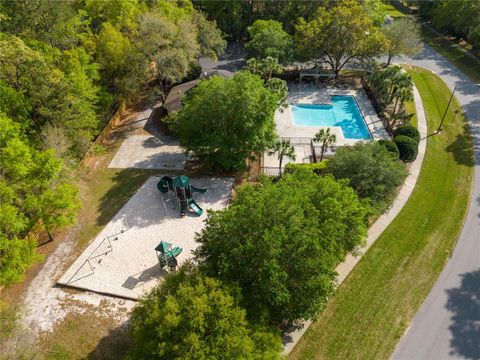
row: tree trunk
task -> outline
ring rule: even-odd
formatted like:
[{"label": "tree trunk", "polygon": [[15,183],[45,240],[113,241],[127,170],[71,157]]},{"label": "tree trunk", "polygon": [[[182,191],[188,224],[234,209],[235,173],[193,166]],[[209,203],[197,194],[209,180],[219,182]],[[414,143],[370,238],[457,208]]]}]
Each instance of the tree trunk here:
[{"label": "tree trunk", "polygon": [[391,54],[388,54],[388,58],[386,66],[388,67],[389,66],[391,62],[392,56]]},{"label": "tree trunk", "polygon": [[279,174],[281,178],[282,175],[282,166],[283,160],[283,156],[282,154],[279,158]]},{"label": "tree trunk", "polygon": [[323,160],[325,150],[326,144],[324,141],[322,144],[320,158],[320,162],[324,161]]}]

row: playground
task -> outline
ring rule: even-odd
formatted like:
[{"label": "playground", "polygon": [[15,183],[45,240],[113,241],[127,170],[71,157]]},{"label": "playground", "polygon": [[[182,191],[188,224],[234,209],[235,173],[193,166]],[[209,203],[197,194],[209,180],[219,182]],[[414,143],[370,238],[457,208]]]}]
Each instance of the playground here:
[{"label": "playground", "polygon": [[137,299],[156,284],[170,269],[171,264],[178,265],[192,257],[191,253],[198,245],[194,240],[195,234],[203,228],[207,210],[220,210],[227,205],[234,182],[232,178],[189,178],[185,176],[171,177],[150,177],[89,245],[61,277],[58,284],[130,299]]}]

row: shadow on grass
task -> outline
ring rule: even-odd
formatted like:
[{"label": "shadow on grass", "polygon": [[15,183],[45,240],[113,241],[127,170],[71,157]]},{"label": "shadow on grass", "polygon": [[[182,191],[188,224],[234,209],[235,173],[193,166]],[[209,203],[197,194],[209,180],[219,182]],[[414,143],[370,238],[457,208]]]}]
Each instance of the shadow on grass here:
[{"label": "shadow on grass", "polygon": [[446,151],[453,154],[455,161],[459,164],[471,167],[475,166],[474,157],[474,151],[472,145],[472,139],[469,133],[469,126],[466,124],[464,124],[462,133],[456,135],[455,140],[447,146]]},{"label": "shadow on grass", "polygon": [[87,359],[92,360],[115,360],[124,358],[131,346],[131,342],[128,323],[127,323],[110,330],[108,334],[100,340],[94,350],[93,350],[88,354]]},{"label": "shadow on grass", "polygon": [[458,355],[466,359],[480,359],[480,268],[478,270],[460,275],[462,279],[460,287],[447,290],[448,298],[446,308],[453,313],[452,318],[453,323],[449,328],[453,337],[450,344],[452,349],[450,355]]}]

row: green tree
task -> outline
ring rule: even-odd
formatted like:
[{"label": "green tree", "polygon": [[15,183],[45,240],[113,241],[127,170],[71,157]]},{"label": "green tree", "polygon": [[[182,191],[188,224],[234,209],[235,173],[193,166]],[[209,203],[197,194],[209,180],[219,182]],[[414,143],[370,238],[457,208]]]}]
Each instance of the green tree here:
[{"label": "green tree", "polygon": [[320,7],[313,18],[308,22],[301,18],[296,28],[295,39],[298,54],[305,60],[315,60],[320,59],[329,65],[337,77],[345,65],[353,59],[367,59],[382,54],[386,45],[386,41],[383,35],[373,23],[361,5],[356,0],[343,0],[330,10]]},{"label": "green tree", "polygon": [[422,48],[422,44],[420,36],[420,24],[413,19],[406,17],[398,18],[390,24],[385,24],[382,29],[385,36],[388,42],[386,53],[388,57],[387,66],[390,65],[392,58],[401,55],[413,56],[419,53]]},{"label": "green tree", "polygon": [[247,60],[246,64],[248,69],[251,73],[259,75],[267,81],[271,80],[273,75],[276,74],[281,73],[283,69],[283,66],[279,64],[277,59],[270,56],[263,59],[251,58]]},{"label": "green tree", "polygon": [[238,188],[237,196],[229,207],[222,211],[209,213],[204,230],[195,238],[201,245],[194,253],[205,272],[226,282],[238,284],[242,291],[244,304],[250,318],[268,323],[283,324],[303,318],[309,319],[315,316],[333,290],[335,274],[334,269],[347,253],[363,243],[367,229],[365,224],[367,209],[359,200],[354,191],[343,182],[337,182],[331,176],[321,177],[311,172],[300,172],[292,174],[286,173],[276,184],[266,180],[258,186],[249,184]]},{"label": "green tree", "polygon": [[245,47],[250,58],[264,59],[270,57],[277,59],[281,63],[286,63],[292,60],[293,50],[293,43],[290,35],[283,30],[280,22],[273,20],[256,20],[248,29],[250,36],[250,40]]},{"label": "green tree", "polygon": [[56,228],[60,228],[70,224],[74,221],[74,213],[78,206],[77,193],[76,189],[68,183],[68,178],[62,170],[62,162],[50,151],[38,151],[30,145],[21,132],[20,126],[4,115],[0,114],[0,178],[0,285],[3,286],[20,279],[24,272],[36,257],[34,240],[22,239],[37,221],[41,221],[49,234]]},{"label": "green tree", "polygon": [[189,19],[182,19],[175,23],[158,11],[145,13],[140,19],[138,41],[138,45],[145,57],[145,69],[150,70],[150,74],[147,75],[147,79],[154,77],[158,79],[162,89],[167,84],[171,84],[179,81],[186,77],[191,67],[192,63],[196,62],[196,58],[200,51],[200,47],[197,41],[197,34],[195,26]]},{"label": "green tree", "polygon": [[374,208],[380,213],[387,209],[391,203],[398,187],[402,184],[408,174],[402,163],[393,158],[384,146],[375,142],[368,143],[359,143],[352,147],[342,147],[338,148],[335,155],[329,160],[327,170],[337,179],[348,179],[350,185],[358,194],[362,198],[370,200]]},{"label": "green tree", "polygon": [[318,131],[315,135],[314,140],[316,142],[321,143],[320,163],[322,160],[323,162],[324,153],[328,146],[329,146],[336,141],[336,135],[331,133],[330,132],[330,128],[325,129],[327,130],[322,129]]},{"label": "green tree", "polygon": [[184,101],[184,107],[180,112],[170,117],[171,127],[178,137],[182,146],[188,151],[192,151],[207,167],[229,170],[238,170],[245,168],[245,159],[255,154],[262,153],[272,145],[275,139],[275,127],[273,119],[274,113],[278,106],[279,98],[277,93],[273,93],[264,87],[263,81],[258,76],[245,72],[235,73],[233,79],[224,79],[220,77],[214,77],[201,81]]},{"label": "green tree", "polygon": [[295,148],[291,145],[290,141],[285,139],[281,139],[280,141],[275,142],[274,146],[273,147],[269,152],[270,156],[276,153],[278,155],[279,165],[279,169],[280,177],[282,174],[282,167],[283,161],[285,157],[290,158],[294,162],[296,158],[295,153]]},{"label": "green tree", "polygon": [[222,32],[216,27],[216,23],[209,21],[200,13],[195,13],[192,17],[196,25],[197,31],[197,40],[200,46],[200,52],[202,56],[207,56],[212,58],[216,60],[218,56],[224,53],[227,43],[223,36]]},{"label": "green tree", "polygon": [[31,39],[34,39],[49,43],[53,47],[57,47],[63,49],[68,49],[76,46],[80,40],[80,34],[87,29],[88,24],[84,18],[84,13],[78,12],[73,1],[39,0],[18,0],[16,1],[0,0],[0,6],[6,17],[6,21],[0,22],[0,32],[7,32],[19,36]]},{"label": "green tree", "polygon": [[278,359],[281,348],[280,337],[269,330],[250,326],[245,317],[245,311],[238,305],[238,290],[224,285],[218,280],[204,276],[187,266],[180,269],[178,273],[168,276],[163,284],[157,287],[141,300],[133,312],[132,323],[132,331],[134,346],[131,352],[131,359],[238,359]]},{"label": "green tree", "polygon": [[372,20],[375,26],[381,26],[385,21],[387,13],[387,8],[385,4],[382,0],[365,0],[361,2],[361,3],[365,11]]}]

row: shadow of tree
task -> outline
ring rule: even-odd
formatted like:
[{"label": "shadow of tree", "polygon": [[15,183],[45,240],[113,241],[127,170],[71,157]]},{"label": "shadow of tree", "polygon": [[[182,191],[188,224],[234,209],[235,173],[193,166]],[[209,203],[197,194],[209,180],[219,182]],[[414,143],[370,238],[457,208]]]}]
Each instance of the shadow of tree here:
[{"label": "shadow of tree", "polygon": [[457,135],[455,139],[452,143],[447,146],[446,151],[453,154],[455,161],[459,164],[471,167],[475,166],[474,157],[474,150],[472,144],[472,139],[470,135],[468,135],[469,127],[467,124],[464,124],[462,133]]},{"label": "shadow of tree", "polygon": [[107,335],[100,340],[94,350],[89,353],[87,359],[92,360],[115,360],[124,358],[131,346],[132,345],[130,336],[129,335],[129,323],[127,322],[109,331]]},{"label": "shadow of tree", "polygon": [[476,360],[480,359],[480,269],[468,273],[462,274],[462,281],[460,287],[447,290],[448,298],[446,308],[453,313],[452,319],[454,323],[449,327],[454,339],[451,339],[452,355],[459,355],[467,359],[471,359]]}]

